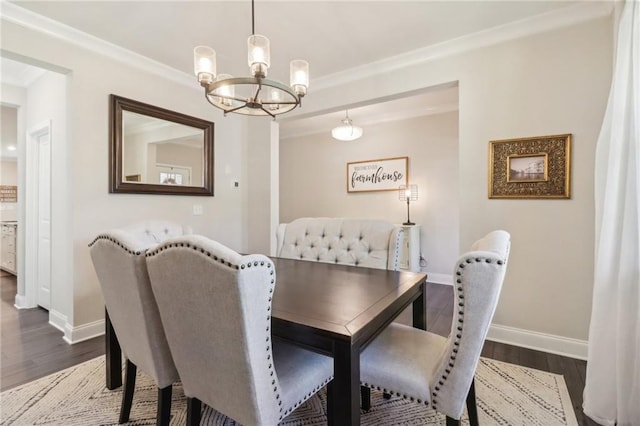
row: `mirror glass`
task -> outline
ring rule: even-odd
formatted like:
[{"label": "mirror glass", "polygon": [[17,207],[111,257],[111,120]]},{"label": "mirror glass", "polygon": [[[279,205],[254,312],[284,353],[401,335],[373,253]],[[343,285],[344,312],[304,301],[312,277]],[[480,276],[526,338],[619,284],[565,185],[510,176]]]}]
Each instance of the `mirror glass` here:
[{"label": "mirror glass", "polygon": [[153,193],[164,194],[213,195],[213,123],[113,95],[111,95],[112,132],[111,143],[111,192]]}]

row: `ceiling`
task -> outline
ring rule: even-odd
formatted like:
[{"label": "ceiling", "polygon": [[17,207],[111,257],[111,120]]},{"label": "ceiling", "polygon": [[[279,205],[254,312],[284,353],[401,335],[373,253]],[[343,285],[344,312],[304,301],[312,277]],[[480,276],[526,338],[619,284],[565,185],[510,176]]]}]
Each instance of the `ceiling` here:
[{"label": "ceiling", "polygon": [[[574,5],[580,1],[527,1],[523,0],[497,1],[401,1],[327,1],[305,0],[291,1],[255,0],[255,33],[266,35],[271,41],[271,66],[268,77],[288,82],[288,64],[291,59],[306,59],[310,64],[311,78],[309,96],[313,95],[314,80],[325,79],[332,75],[396,56],[496,27]],[[247,0],[198,1],[34,1],[10,1],[19,6],[187,73],[193,73],[193,47],[204,44],[213,47],[217,53],[218,72],[241,76],[249,75],[246,41],[251,32],[251,2]],[[310,126],[337,126],[345,113],[339,110],[326,118],[326,122],[313,117],[283,122],[281,137],[313,131]],[[378,111],[400,113],[403,109],[414,111],[413,103],[396,100],[396,106],[378,105]],[[366,114],[360,114],[361,105],[349,113],[356,124],[360,116],[375,120],[375,112],[370,105]],[[457,105],[457,90],[447,86],[448,93],[440,97],[447,103],[455,96]],[[448,109],[450,105],[434,106],[431,98],[428,103],[417,101],[421,105],[430,105],[430,114],[438,108]],[[422,94],[433,98],[433,93]]]}]

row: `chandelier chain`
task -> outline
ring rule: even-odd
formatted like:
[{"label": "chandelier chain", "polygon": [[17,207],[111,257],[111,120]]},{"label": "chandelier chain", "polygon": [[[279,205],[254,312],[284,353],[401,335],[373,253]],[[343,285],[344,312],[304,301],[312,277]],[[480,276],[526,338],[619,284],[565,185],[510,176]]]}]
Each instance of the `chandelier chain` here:
[{"label": "chandelier chain", "polygon": [[255,35],[255,23],[254,6],[254,0],[252,0],[251,4],[252,6],[252,29],[251,34],[254,35]]}]

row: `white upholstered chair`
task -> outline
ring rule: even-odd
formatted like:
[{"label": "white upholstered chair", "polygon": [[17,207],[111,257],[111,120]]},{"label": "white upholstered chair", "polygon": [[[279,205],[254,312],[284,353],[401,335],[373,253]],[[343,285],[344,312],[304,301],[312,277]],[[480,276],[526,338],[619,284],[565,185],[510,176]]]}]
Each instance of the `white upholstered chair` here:
[{"label": "white upholstered chair", "polygon": [[510,235],[504,231],[494,231],[474,243],[470,251],[462,255],[456,262],[454,274],[454,312],[451,332],[448,338],[400,324],[392,323],[361,353],[361,379],[362,385],[406,398],[421,404],[430,405],[437,411],[447,416],[447,425],[459,424],[466,402],[471,426],[478,424],[475,400],[474,375],[480,355],[499,297],[506,269],[510,246]]},{"label": "white upholstered chair", "polygon": [[318,217],[316,218],[300,218],[285,224],[280,224],[277,230],[277,248],[276,253],[277,257],[368,267],[381,269],[398,270],[403,229],[383,220],[348,218],[332,218]]},{"label": "white upholstered chair", "polygon": [[147,253],[146,258],[153,291],[156,298],[169,345],[187,397],[187,425],[199,425],[201,401],[244,426],[259,425],[274,426],[330,381],[333,376],[333,360],[329,357],[314,353],[271,338],[271,308],[276,279],[274,266],[270,259],[262,255],[241,255],[221,244],[201,236],[186,236],[169,240]]},{"label": "white upholstered chair", "polygon": [[169,425],[172,383],[179,380],[177,371],[170,353],[150,284],[144,255],[147,249],[156,245],[163,240],[190,232],[190,230],[172,222],[162,221],[147,221],[124,228],[110,230],[99,234],[90,245],[90,253],[102,291],[107,311],[120,345],[127,359],[123,397],[119,420],[120,424],[129,420],[135,385],[136,372],[137,368],[152,377],[158,387],[157,425]]}]

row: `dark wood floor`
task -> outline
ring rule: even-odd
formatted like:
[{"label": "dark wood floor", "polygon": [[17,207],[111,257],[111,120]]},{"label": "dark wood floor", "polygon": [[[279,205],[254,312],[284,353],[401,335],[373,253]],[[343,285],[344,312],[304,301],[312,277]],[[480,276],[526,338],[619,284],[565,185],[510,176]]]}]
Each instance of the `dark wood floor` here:
[{"label": "dark wood floor", "polygon": [[0,391],[5,390],[80,363],[104,354],[104,338],[96,338],[72,345],[67,344],[63,339],[63,333],[48,323],[48,311],[40,308],[18,310],[14,307],[16,292],[16,277],[0,270],[0,293],[1,297],[0,308],[0,346],[1,350],[0,365]]},{"label": "dark wood floor", "polygon": [[[1,294],[1,312],[0,321],[1,342],[0,389],[5,390],[36,379],[104,354],[104,341],[101,337],[69,346],[62,338],[63,333],[48,324],[48,312],[40,308],[24,310],[18,310],[13,307],[16,290],[16,281],[14,276],[0,276]],[[579,425],[597,426],[582,413],[582,393],[585,382],[586,362],[543,352],[487,341],[484,346],[482,356],[562,375],[565,378]],[[446,336],[450,330],[453,308],[452,286],[429,284],[427,298],[427,324],[430,331]],[[410,312],[401,315],[401,321],[410,321]]]}]

